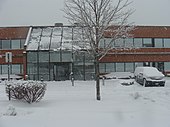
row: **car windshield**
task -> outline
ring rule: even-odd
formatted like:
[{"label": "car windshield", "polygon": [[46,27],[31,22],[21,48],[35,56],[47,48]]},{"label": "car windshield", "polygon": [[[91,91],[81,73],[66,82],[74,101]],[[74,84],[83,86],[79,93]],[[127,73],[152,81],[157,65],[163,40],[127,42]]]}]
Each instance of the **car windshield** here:
[{"label": "car windshield", "polygon": [[150,76],[162,76],[162,75],[156,68],[152,68],[148,67],[149,68],[144,68],[144,73]]}]

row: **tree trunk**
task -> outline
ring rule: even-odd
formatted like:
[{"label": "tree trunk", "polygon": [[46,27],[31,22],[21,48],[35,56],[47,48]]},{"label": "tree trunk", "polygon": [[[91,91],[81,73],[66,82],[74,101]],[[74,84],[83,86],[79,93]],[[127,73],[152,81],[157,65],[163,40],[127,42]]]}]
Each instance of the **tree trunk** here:
[{"label": "tree trunk", "polygon": [[95,60],[95,67],[96,81],[96,98],[97,100],[101,100],[100,93],[100,79],[99,75],[100,77],[99,72],[99,64],[98,57],[96,57]]}]

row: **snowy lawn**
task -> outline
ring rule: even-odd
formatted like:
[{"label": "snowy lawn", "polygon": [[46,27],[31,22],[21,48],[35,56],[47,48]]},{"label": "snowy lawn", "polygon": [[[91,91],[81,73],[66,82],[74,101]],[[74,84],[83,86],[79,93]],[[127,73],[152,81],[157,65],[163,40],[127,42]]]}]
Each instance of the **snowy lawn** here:
[{"label": "snowy lawn", "polygon": [[[0,85],[0,127],[170,127],[170,78],[167,78],[165,87],[149,87],[145,88],[135,82],[134,84],[129,86],[125,86],[121,85],[122,82],[126,82],[127,80],[118,79],[106,80],[105,86],[101,86],[101,96],[102,100],[98,102],[95,98],[95,81],[75,81],[75,86],[73,87],[70,81],[51,82],[47,82],[47,90],[44,97],[41,101],[37,103],[29,104],[25,102],[21,102],[16,100],[8,101],[8,97],[6,96],[4,83],[2,82]],[[7,109],[10,104],[15,107],[17,115],[15,116],[10,116],[6,115]]]}]

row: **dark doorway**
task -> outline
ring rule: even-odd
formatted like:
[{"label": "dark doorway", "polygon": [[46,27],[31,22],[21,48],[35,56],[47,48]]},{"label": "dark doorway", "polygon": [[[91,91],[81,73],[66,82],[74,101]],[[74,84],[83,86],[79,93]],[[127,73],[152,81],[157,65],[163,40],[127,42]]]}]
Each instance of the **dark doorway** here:
[{"label": "dark doorway", "polygon": [[69,80],[70,68],[70,63],[55,63],[53,67],[53,74],[54,80],[59,81]]}]

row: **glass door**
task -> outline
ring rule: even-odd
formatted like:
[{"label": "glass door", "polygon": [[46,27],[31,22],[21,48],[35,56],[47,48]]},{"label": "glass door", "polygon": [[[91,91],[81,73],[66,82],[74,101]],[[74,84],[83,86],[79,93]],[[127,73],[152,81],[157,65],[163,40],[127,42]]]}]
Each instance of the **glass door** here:
[{"label": "glass door", "polygon": [[70,70],[70,63],[57,63],[55,64],[54,65],[54,69],[53,67],[54,74],[53,72],[54,80],[58,81],[69,80]]}]

